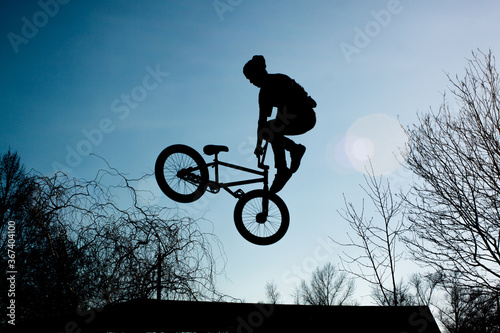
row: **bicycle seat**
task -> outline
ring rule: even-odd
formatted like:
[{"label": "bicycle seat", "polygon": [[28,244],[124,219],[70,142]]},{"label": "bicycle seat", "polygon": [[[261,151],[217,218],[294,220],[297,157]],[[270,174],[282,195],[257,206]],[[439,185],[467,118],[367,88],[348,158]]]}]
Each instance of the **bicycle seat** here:
[{"label": "bicycle seat", "polygon": [[217,154],[220,152],[228,152],[229,150],[230,149],[226,146],[220,145],[207,145],[203,148],[203,152],[207,155],[212,155]]}]

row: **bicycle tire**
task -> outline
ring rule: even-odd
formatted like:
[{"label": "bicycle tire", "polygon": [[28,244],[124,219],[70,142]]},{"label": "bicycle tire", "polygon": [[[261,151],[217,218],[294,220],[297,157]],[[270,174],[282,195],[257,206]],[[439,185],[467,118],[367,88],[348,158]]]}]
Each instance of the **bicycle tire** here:
[{"label": "bicycle tire", "polygon": [[[235,226],[242,237],[253,244],[260,245],[268,245],[278,242],[286,233],[289,226],[289,212],[287,206],[281,198],[272,192],[267,192],[263,190],[254,190],[247,193],[240,198],[235,206],[234,215]],[[264,195],[269,196],[269,210],[267,218],[265,222],[257,222],[257,216],[262,210],[262,202]]]},{"label": "bicycle tire", "polygon": [[[206,189],[206,185],[208,181],[208,169],[204,160],[198,152],[189,146],[179,144],[166,147],[159,155],[155,164],[155,177],[158,185],[164,194],[173,200],[183,203],[187,203],[195,201],[203,195]],[[193,179],[187,180],[178,176],[180,172],[188,170],[189,168],[193,169],[194,173],[188,172],[185,174],[189,176]]]}]

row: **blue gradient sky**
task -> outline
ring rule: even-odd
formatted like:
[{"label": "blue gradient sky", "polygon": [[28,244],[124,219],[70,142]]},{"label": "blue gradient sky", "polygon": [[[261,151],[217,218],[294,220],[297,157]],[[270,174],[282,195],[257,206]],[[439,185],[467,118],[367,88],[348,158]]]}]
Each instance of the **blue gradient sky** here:
[{"label": "blue gradient sky", "polygon": [[[257,121],[257,89],[242,76],[242,67],[255,53],[266,56],[268,72],[288,74],[303,86],[318,103],[316,128],[296,140],[308,147],[302,167],[280,194],[291,210],[291,226],[285,238],[273,246],[258,247],[244,241],[233,226],[232,217],[235,200],[226,193],[205,196],[197,203],[180,207],[213,222],[214,233],[222,240],[228,259],[225,276],[219,279],[221,290],[250,302],[265,300],[264,287],[267,281],[276,281],[284,302],[291,302],[290,292],[300,279],[307,278],[315,266],[330,261],[337,264],[341,248],[329,242],[329,237],[345,241],[348,227],[336,211],[343,208],[343,194],[359,206],[362,196],[363,170],[369,155],[377,172],[383,173],[397,186],[408,185],[412,178],[392,157],[405,140],[398,123],[407,125],[415,121],[417,113],[438,107],[449,84],[446,74],[463,76],[466,60],[475,49],[499,51],[500,5],[497,1],[326,1],[229,0],[211,1],[41,1],[9,2],[1,12],[1,99],[0,148],[3,153],[10,147],[19,152],[26,166],[47,174],[62,169],[77,177],[91,177],[103,163],[86,155],[90,151],[104,157],[114,167],[135,176],[151,172],[157,155],[165,147],[174,143],[188,144],[199,150],[207,143],[226,144],[231,148],[225,159],[251,167],[256,165],[252,155]],[[175,203],[161,195],[153,181],[144,181],[139,187],[150,189],[160,197],[153,202],[174,207]],[[369,304],[369,291],[360,284],[358,301]]]}]

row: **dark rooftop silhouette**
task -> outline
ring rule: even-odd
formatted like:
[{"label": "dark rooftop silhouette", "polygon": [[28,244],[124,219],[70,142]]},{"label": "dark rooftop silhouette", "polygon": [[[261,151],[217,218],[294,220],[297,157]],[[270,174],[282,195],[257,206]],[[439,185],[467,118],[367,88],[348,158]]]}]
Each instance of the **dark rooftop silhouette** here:
[{"label": "dark rooftop silhouette", "polygon": [[[107,306],[100,311],[83,311],[57,323],[52,329],[59,332],[85,332],[203,332],[306,332],[345,331],[351,333],[359,332],[408,333],[441,333],[427,306],[391,307],[381,306],[317,306],[250,303],[237,303],[174,301],[142,299]],[[46,331],[43,323],[37,323],[31,327],[24,327],[39,332]]]}]

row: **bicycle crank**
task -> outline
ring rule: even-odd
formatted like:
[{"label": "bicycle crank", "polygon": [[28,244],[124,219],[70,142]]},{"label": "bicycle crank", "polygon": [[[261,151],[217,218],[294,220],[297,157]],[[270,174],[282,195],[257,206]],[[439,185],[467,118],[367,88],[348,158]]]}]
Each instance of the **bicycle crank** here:
[{"label": "bicycle crank", "polygon": [[220,191],[220,185],[212,181],[209,181],[206,188],[208,192],[216,194],[217,193]]},{"label": "bicycle crank", "polygon": [[181,179],[194,185],[197,185],[201,183],[201,179],[200,176],[196,175],[191,172],[190,168],[186,169],[183,169],[178,171],[177,173],[177,177]]}]

